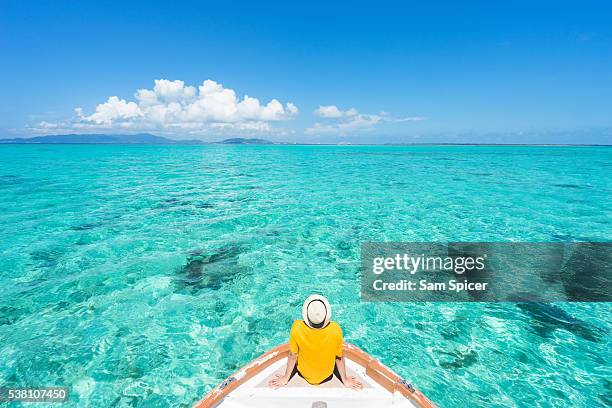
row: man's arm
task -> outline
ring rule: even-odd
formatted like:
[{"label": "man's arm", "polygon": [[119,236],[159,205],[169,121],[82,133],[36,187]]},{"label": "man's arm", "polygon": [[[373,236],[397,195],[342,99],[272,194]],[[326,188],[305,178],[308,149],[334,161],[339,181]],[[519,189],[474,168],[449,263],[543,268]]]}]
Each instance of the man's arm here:
[{"label": "man's arm", "polygon": [[285,374],[281,375],[277,374],[273,379],[269,381],[268,385],[273,388],[278,388],[283,386],[287,384],[290,378],[296,364],[298,356],[298,354],[290,352],[287,360],[287,364]]},{"label": "man's arm", "polygon": [[359,390],[363,388],[362,384],[356,377],[352,376],[347,376],[344,357],[336,357],[336,365],[342,382],[346,387],[351,388],[355,390]]}]

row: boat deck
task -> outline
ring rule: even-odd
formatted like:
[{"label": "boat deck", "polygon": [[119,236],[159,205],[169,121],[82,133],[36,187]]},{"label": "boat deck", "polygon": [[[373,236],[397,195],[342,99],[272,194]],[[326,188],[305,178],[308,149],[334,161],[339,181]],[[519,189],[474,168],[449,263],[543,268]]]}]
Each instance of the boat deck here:
[{"label": "boat deck", "polygon": [[417,389],[391,370],[357,347],[348,343],[343,343],[343,351],[348,376],[356,376],[363,383],[363,389],[357,391],[346,387],[335,377],[322,385],[311,385],[298,375],[294,376],[286,386],[276,389],[270,388],[267,383],[277,374],[283,374],[289,354],[289,344],[284,344],[273,348],[237,371],[208,393],[204,398],[194,405],[194,408],[345,408],[351,407],[368,408],[383,408],[387,407],[406,408],[437,408],[434,404]]},{"label": "boat deck", "polygon": [[224,408],[243,408],[250,407],[283,408],[340,408],[357,407],[362,408],[407,407],[415,407],[407,399],[400,395],[389,392],[365,374],[365,369],[357,364],[349,360],[346,361],[348,374],[357,377],[363,384],[363,390],[357,391],[347,388],[334,376],[332,380],[320,385],[309,385],[301,376],[295,375],[285,387],[274,389],[267,386],[268,382],[274,375],[284,373],[286,358],[273,364],[258,375],[248,381],[227,396],[217,407]]}]

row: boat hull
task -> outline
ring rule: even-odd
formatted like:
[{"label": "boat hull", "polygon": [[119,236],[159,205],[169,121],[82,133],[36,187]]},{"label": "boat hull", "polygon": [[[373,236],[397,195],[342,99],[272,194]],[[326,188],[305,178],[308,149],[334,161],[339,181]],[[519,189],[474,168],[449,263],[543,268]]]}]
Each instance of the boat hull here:
[{"label": "boat hull", "polygon": [[260,356],[233,374],[212,390],[192,408],[230,408],[263,407],[270,408],[291,406],[291,408],[332,407],[354,407],[357,403],[361,408],[390,406],[397,407],[406,407],[431,408],[436,406],[418,390],[390,369],[362,350],[349,343],[343,343],[343,352],[349,374],[358,377],[364,385],[364,390],[358,391],[346,388],[336,379],[325,384],[317,386],[310,385],[296,375],[288,385],[279,389],[272,389],[267,386],[267,381],[278,373],[283,373],[289,352],[288,343],[278,346]]}]

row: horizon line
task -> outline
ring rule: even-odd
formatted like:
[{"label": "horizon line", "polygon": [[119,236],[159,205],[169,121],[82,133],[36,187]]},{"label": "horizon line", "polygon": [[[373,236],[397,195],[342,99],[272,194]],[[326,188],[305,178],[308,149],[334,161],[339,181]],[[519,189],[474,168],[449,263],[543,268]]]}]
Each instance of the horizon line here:
[{"label": "horizon line", "polygon": [[397,147],[420,146],[472,146],[476,147],[480,146],[519,147],[612,147],[612,144],[549,143],[452,143],[448,142],[430,143],[323,143],[281,142],[259,143],[224,143],[224,140],[210,142],[192,143],[177,141],[174,143],[138,143],[90,142],[18,142],[4,143],[0,138],[0,145],[97,145],[110,145],[133,146],[139,145],[160,146],[189,146],[193,147],[209,145],[244,146],[344,146],[348,147],[353,146],[378,146]]},{"label": "horizon line", "polygon": [[606,143],[528,143],[462,142],[388,142],[374,143],[370,142],[364,143],[347,141],[333,142],[298,142],[269,140],[264,138],[266,136],[256,137],[246,137],[236,136],[214,141],[207,141],[199,139],[176,139],[144,132],[131,134],[87,133],[50,134],[46,135],[6,138],[0,138],[0,144],[4,145],[17,144],[21,145],[28,144],[43,144],[47,145],[64,144],[87,145],[203,145],[215,144],[236,145],[264,145],[287,146],[531,146],[552,147],[556,146],[597,147],[610,147],[612,144]]}]

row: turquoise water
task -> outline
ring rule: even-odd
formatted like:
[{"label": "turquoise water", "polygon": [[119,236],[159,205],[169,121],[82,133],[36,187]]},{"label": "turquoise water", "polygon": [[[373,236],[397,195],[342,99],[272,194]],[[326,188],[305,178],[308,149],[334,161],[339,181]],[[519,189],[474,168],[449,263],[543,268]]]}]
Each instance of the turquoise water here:
[{"label": "turquoise water", "polygon": [[0,147],[0,385],[65,385],[71,388],[70,406],[109,407],[188,407],[238,367],[287,338],[291,321],[299,317],[301,302],[311,291],[327,294],[347,340],[360,346],[410,380],[440,406],[609,406],[612,402],[612,308],[607,304],[563,304],[519,306],[512,304],[421,304],[361,303],[359,297],[359,244],[363,241],[611,241],[612,149],[589,147],[451,147],[179,146],[78,146],[27,145]]}]

